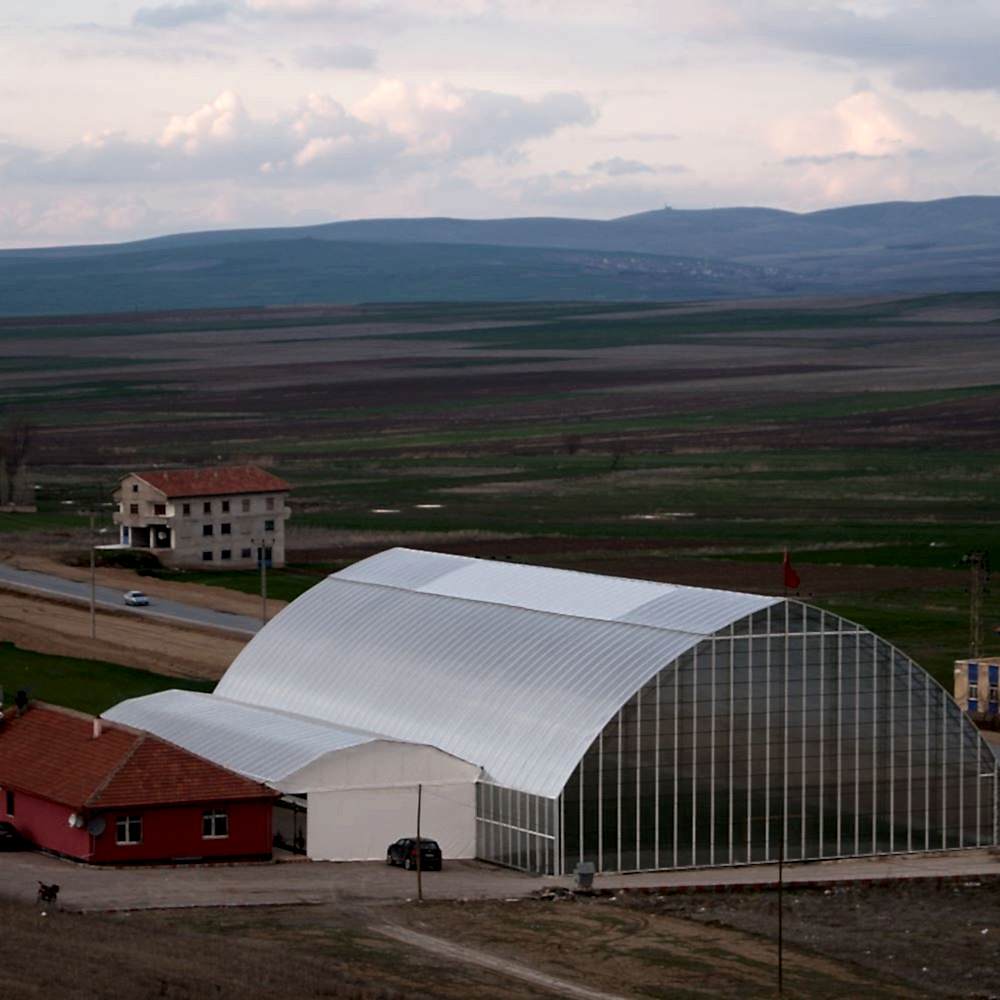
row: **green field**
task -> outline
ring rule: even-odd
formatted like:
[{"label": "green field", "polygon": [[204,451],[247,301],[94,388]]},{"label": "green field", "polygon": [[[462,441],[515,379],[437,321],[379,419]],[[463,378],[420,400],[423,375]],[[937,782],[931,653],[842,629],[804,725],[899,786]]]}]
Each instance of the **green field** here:
[{"label": "green field", "polygon": [[[1000,547],[1000,295],[986,294],[857,302],[724,305],[434,304],[145,317],[83,318],[75,325],[31,320],[2,329],[12,359],[0,369],[0,399],[19,395],[41,428],[33,464],[40,514],[0,516],[0,537],[16,549],[42,537],[64,550],[81,543],[80,509],[109,494],[118,474],[148,465],[258,461],[293,483],[289,568],[269,574],[269,596],[290,600],[338,567],[392,543],[699,585],[781,593],[781,550],[789,548],[804,581],[800,597],[856,618],[919,659],[944,683],[969,646],[966,553]],[[191,572],[170,577],[258,592],[257,574]],[[1000,603],[987,591],[983,611],[985,649],[1000,652],[992,627],[1000,624]],[[113,364],[127,333],[129,369]],[[32,354],[45,345],[47,368]]]},{"label": "green field", "polygon": [[0,642],[0,685],[5,693],[5,701],[11,701],[16,691],[24,689],[31,698],[97,715],[123,700],[174,688],[196,691],[209,692],[214,688],[214,682],[189,680],[152,673],[101,661],[51,655],[24,650],[9,642]]}]

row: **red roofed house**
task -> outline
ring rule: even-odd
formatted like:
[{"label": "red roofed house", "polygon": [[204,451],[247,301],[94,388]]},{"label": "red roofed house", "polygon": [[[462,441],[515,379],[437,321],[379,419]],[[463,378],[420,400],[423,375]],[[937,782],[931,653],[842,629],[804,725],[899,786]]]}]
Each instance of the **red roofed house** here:
[{"label": "red roofed house", "polygon": [[256,466],[163,470],[131,473],[123,477],[114,497],[118,507],[113,519],[120,529],[120,544],[153,552],[166,566],[194,568],[252,568],[263,558],[276,567],[284,565],[285,549],[284,523],[290,512],[286,502],[290,487],[285,481]]},{"label": "red roofed house", "polygon": [[213,859],[263,859],[272,856],[272,808],[278,793],[151,734],[37,702],[19,715],[13,710],[3,713],[0,728],[0,818],[13,825],[24,838],[38,847],[83,861],[97,863],[156,862]]}]

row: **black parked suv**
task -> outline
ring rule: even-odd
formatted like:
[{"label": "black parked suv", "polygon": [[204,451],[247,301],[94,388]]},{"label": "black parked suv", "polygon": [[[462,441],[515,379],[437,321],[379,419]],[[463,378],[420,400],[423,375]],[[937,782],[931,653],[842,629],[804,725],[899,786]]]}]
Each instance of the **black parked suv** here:
[{"label": "black parked suv", "polygon": [[[391,844],[387,847],[386,865],[400,865],[409,871],[417,868],[417,838],[403,838]],[[435,870],[440,871],[442,867],[442,854],[438,843],[434,840],[421,837],[420,842],[420,864],[421,870]]]}]

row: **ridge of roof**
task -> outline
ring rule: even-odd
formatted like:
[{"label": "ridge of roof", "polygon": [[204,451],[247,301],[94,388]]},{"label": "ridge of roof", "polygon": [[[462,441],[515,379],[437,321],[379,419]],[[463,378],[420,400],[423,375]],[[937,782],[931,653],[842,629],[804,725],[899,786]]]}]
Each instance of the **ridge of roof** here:
[{"label": "ridge of roof", "polygon": [[683,629],[615,619],[602,618],[570,612],[536,608],[499,601],[492,601],[482,598],[445,594],[381,582],[341,578],[335,573],[329,575],[324,582],[332,580],[339,583],[398,591],[418,597],[433,598],[439,600],[506,608],[530,614],[558,618],[566,618],[634,629],[647,629],[654,632],[667,632],[699,639],[706,638],[706,633],[689,631]]},{"label": "ridge of roof", "polygon": [[114,779],[127,765],[135,755],[138,749],[146,740],[147,734],[139,731],[138,736],[116,765],[106,774],[103,780],[99,782],[84,802],[85,806],[96,806],[101,794],[105,791]]}]

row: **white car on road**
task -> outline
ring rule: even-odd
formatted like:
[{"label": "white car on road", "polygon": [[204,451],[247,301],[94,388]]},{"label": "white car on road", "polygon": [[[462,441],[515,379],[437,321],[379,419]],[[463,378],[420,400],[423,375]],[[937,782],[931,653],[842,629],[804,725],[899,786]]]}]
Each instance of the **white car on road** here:
[{"label": "white car on road", "polygon": [[131,606],[148,606],[150,603],[148,596],[143,592],[138,590],[129,590],[123,595],[125,604]]}]

